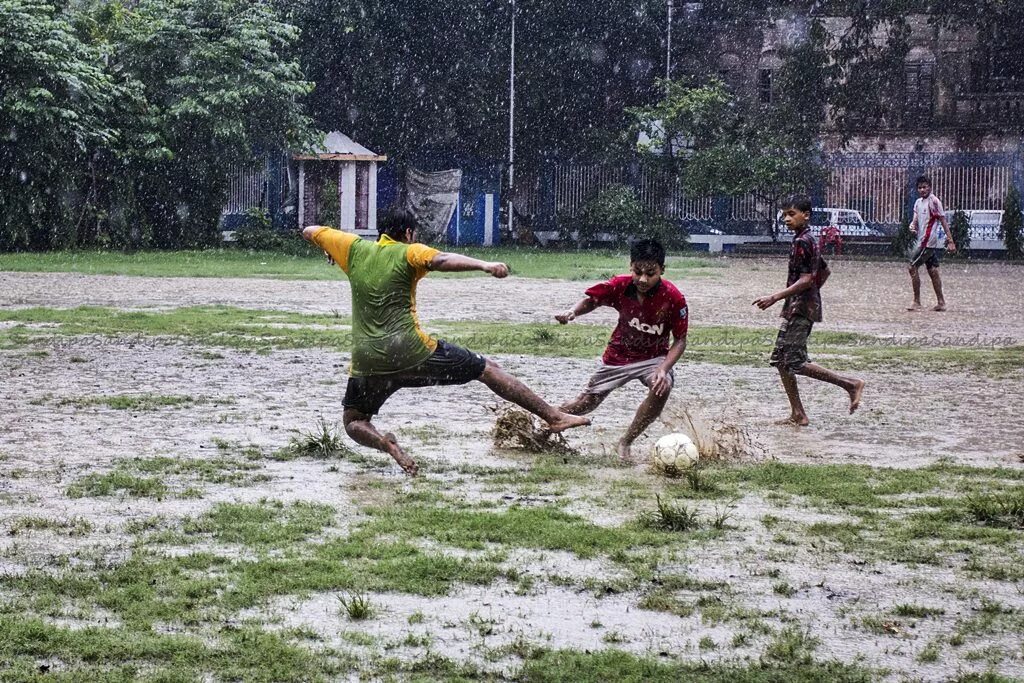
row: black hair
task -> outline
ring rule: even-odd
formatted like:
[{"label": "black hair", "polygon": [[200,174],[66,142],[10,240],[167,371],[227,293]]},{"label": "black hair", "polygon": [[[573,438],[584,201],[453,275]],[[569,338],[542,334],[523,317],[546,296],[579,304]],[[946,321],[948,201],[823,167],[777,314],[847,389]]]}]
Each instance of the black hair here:
[{"label": "black hair", "polygon": [[915,188],[923,184],[932,185],[931,179],[926,175],[921,175],[916,179]]},{"label": "black hair", "polygon": [[781,203],[780,208],[784,211],[788,209],[795,209],[800,212],[809,213],[812,211],[812,201],[807,195],[801,194],[791,194],[784,198]]},{"label": "black hair", "polygon": [[662,267],[665,265],[665,251],[663,247],[657,240],[651,239],[644,239],[632,244],[630,252],[630,259],[631,263],[646,262],[653,262]]},{"label": "black hair", "polygon": [[385,235],[397,241],[401,241],[405,239],[405,234],[407,229],[411,229],[415,230],[417,227],[417,221],[411,212],[405,209],[398,207],[393,207],[386,212],[378,221],[378,234]]}]

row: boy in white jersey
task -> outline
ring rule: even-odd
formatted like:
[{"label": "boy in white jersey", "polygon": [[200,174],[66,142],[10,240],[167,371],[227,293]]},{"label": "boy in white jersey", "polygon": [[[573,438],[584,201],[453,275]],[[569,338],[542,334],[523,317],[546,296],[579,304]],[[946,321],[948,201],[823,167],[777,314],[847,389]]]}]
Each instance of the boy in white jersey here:
[{"label": "boy in white jersey", "polygon": [[922,310],[920,294],[921,284],[918,271],[922,264],[926,266],[937,298],[937,305],[931,310],[938,311],[945,311],[946,307],[939,268],[943,248],[955,253],[956,246],[953,241],[941,201],[931,193],[931,180],[926,176],[919,176],[916,182],[919,197],[915,203],[910,228],[911,233],[917,236],[917,242],[911,256],[909,267],[913,291],[913,304],[906,310],[913,311]]}]

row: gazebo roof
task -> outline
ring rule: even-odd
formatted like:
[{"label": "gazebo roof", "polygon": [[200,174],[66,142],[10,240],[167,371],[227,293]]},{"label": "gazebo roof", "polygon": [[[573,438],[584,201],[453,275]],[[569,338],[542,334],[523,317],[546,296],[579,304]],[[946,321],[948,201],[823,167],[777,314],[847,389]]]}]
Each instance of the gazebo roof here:
[{"label": "gazebo roof", "polygon": [[365,147],[355,142],[348,136],[338,131],[333,131],[326,136],[322,145],[317,146],[311,153],[298,153],[292,155],[294,159],[299,160],[355,161],[365,161],[382,162],[387,160],[386,156],[378,155]]}]

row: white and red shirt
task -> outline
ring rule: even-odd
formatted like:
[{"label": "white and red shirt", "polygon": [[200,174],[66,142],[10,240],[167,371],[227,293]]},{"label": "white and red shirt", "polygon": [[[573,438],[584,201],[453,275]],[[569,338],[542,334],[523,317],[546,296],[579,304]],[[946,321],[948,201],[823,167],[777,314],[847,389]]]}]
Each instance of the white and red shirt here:
[{"label": "white and red shirt", "polygon": [[917,199],[914,206],[914,219],[916,223],[918,239],[917,248],[944,248],[946,241],[946,236],[940,220],[944,215],[944,209],[940,200],[934,194],[930,194],[926,197]]},{"label": "white and red shirt", "polygon": [[600,305],[609,306],[619,311],[619,320],[602,358],[605,365],[622,366],[663,356],[668,352],[670,332],[677,341],[687,335],[689,314],[685,297],[670,281],[663,279],[640,300],[631,275],[621,275],[587,289],[585,294]]}]

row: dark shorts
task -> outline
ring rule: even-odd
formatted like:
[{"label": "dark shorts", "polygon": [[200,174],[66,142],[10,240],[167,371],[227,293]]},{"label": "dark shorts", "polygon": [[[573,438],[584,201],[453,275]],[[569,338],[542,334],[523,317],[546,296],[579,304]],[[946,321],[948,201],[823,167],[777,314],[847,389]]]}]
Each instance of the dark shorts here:
[{"label": "dark shorts", "polygon": [[929,268],[936,268],[940,266],[942,254],[944,250],[941,248],[932,248],[922,247],[924,248],[915,249],[911,256],[910,263],[911,267],[919,267],[923,265]]},{"label": "dark shorts", "polygon": [[808,361],[807,342],[814,323],[804,316],[794,316],[793,318],[783,321],[780,327],[775,345],[769,361],[770,365],[792,372],[798,372]]},{"label": "dark shorts", "polygon": [[435,352],[423,362],[413,368],[394,374],[381,375],[353,376],[349,378],[343,403],[344,408],[356,410],[368,416],[376,414],[391,395],[400,389],[431,386],[464,384],[479,378],[485,369],[486,359],[481,355],[439,339]]}]

